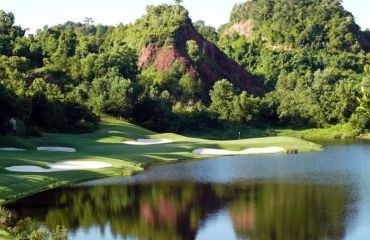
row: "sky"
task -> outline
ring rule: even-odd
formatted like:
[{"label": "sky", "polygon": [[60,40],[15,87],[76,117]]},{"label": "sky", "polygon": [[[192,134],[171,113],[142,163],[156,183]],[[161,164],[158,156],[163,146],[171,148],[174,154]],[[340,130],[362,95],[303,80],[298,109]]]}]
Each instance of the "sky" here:
[{"label": "sky", "polygon": [[[17,25],[21,25],[24,28],[29,28],[31,33],[45,25],[51,26],[69,21],[82,22],[87,17],[91,17],[96,23],[100,23],[108,25],[115,25],[119,23],[129,23],[144,15],[146,6],[149,5],[164,3],[173,3],[175,0],[0,0],[0,9],[13,12],[15,15]],[[232,8],[235,3],[243,2],[243,0],[184,0],[184,5],[188,10],[193,21],[199,20],[203,20],[208,24],[218,27],[228,21]],[[370,0],[343,0],[343,4],[346,9],[352,12],[355,17],[357,22],[363,29],[370,28]]]}]

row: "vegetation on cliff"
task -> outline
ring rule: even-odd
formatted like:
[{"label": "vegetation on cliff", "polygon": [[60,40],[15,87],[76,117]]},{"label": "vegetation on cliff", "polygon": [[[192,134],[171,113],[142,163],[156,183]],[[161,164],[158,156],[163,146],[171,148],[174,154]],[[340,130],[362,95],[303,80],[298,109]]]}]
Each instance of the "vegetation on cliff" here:
[{"label": "vegetation on cliff", "polygon": [[365,66],[370,63],[368,31],[363,32],[355,22],[352,14],[345,10],[339,1],[304,1],[296,0],[282,1],[252,0],[235,6],[229,23],[222,27],[218,44],[226,53],[254,75],[259,77],[269,91],[265,98],[269,103],[278,122],[284,126],[288,125],[292,126],[323,127],[350,122],[355,124],[359,132],[369,127],[369,119],[356,111],[359,103],[356,99],[361,95],[361,87],[367,89],[369,84]]},{"label": "vegetation on cliff", "polygon": [[[219,33],[213,28],[200,21],[193,24],[186,9],[179,4],[171,5],[148,6],[146,15],[129,25],[107,26],[95,25],[92,19],[86,19],[84,23],[71,22],[38,30],[36,34],[25,36],[25,30],[14,24],[13,13],[0,12],[0,36],[2,43],[0,50],[0,134],[12,133],[11,118],[17,119],[17,135],[39,135],[40,131],[57,132],[85,132],[97,129],[101,113],[124,118],[158,131],[173,131],[217,129],[252,127],[326,127],[331,125],[351,123],[355,128],[357,133],[366,132],[369,127],[369,117],[362,111],[356,110],[366,99],[369,83],[365,67],[369,62],[369,32],[360,30],[351,14],[343,8],[339,1],[253,0],[235,6],[230,22],[221,28]],[[225,93],[229,98],[224,99]]]}]

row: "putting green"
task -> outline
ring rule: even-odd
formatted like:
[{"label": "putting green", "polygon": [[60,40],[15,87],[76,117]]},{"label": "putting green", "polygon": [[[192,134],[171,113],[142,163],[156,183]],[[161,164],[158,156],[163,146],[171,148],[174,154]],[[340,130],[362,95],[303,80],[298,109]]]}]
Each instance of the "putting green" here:
[{"label": "putting green", "polygon": [[[0,147],[24,148],[28,151],[10,152],[0,152],[0,204],[6,203],[28,195],[52,188],[85,180],[116,176],[123,176],[130,175],[143,170],[144,166],[151,164],[193,159],[206,158],[210,156],[197,156],[192,153],[193,149],[204,148],[209,148],[239,151],[248,148],[261,148],[274,146],[286,149],[296,149],[301,152],[310,151],[319,151],[321,146],[304,140],[288,137],[274,137],[227,141],[216,141],[197,138],[192,138],[170,133],[158,134],[129,123],[106,117],[102,122],[101,129],[93,133],[79,135],[57,134],[45,134],[40,138],[31,138],[27,139],[14,137],[0,137]],[[58,172],[24,173],[10,172],[4,169],[7,167],[23,165],[46,168],[49,164],[67,161],[94,161],[112,164],[112,168],[81,170]],[[136,139],[170,139],[173,143],[138,146],[122,144],[126,141],[136,141]],[[76,149],[77,151],[72,153],[37,151],[37,146],[62,146]]]}]

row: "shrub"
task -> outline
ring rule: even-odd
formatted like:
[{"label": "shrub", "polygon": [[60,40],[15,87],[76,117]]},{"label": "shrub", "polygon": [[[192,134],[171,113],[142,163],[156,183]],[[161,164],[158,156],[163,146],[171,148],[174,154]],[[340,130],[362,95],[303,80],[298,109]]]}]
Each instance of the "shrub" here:
[{"label": "shrub", "polygon": [[46,231],[40,229],[40,224],[37,222],[28,217],[17,222],[16,226],[12,227],[8,227],[8,231],[11,236],[15,237],[15,239],[20,240],[67,240],[67,230],[65,227],[61,226],[58,225],[54,230],[50,232]]},{"label": "shrub", "polygon": [[28,135],[28,136],[35,137],[42,137],[42,133],[39,128],[35,126],[30,126],[32,127],[29,127],[27,131]]},{"label": "shrub", "polygon": [[8,226],[14,225],[13,224],[15,220],[15,214],[12,212],[2,207],[0,207],[0,229],[4,229]]},{"label": "shrub", "polygon": [[287,149],[286,153],[289,154],[298,154],[299,150],[298,152],[298,149]]},{"label": "shrub", "polygon": [[353,114],[349,122],[352,127],[359,133],[363,133],[367,130],[370,129],[370,120],[366,115],[358,113],[354,113],[356,114]]}]

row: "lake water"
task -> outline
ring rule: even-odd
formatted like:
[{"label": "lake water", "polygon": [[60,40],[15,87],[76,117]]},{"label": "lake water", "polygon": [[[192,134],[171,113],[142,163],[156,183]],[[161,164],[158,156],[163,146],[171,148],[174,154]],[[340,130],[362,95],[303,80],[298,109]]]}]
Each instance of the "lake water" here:
[{"label": "lake water", "polygon": [[54,190],[39,194],[20,201],[7,207],[15,210],[22,216],[30,216],[40,221],[48,228],[53,228],[57,225],[65,225],[69,230],[69,237],[73,240],[152,239],[210,239],[297,240],[326,240],[330,239],[363,240],[370,239],[370,144],[357,143],[355,144],[333,144],[326,147],[326,151],[293,155],[267,155],[228,157],[199,161],[184,162],[176,164],[156,166],[142,174],[131,177],[110,179],[95,181],[68,188]]}]

